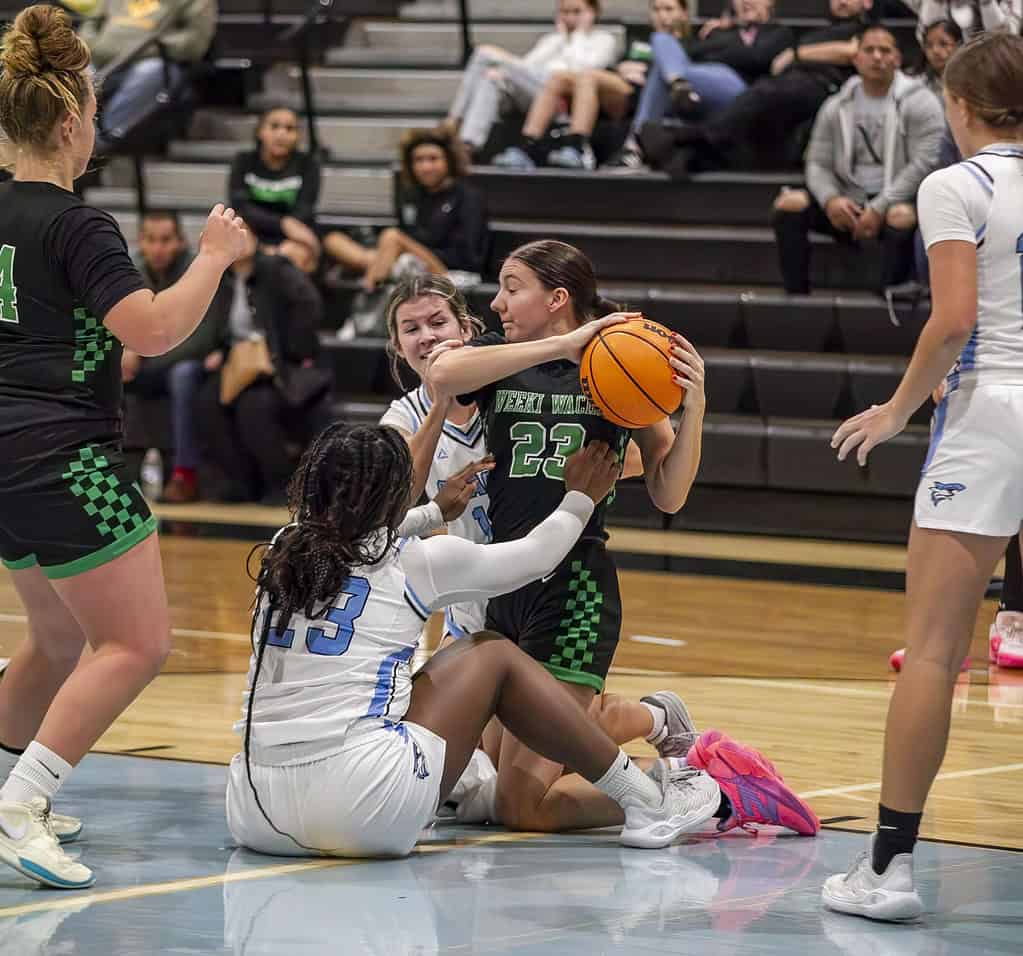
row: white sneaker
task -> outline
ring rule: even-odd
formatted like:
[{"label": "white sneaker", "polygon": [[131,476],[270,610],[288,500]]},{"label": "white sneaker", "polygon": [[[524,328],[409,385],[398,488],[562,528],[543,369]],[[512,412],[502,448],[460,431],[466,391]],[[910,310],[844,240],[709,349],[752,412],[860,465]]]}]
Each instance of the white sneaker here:
[{"label": "white sneaker", "polygon": [[699,736],[691,716],[680,696],[674,692],[663,690],[641,698],[643,703],[661,708],[665,713],[665,735],[654,745],[660,757],[685,757]]},{"label": "white sneaker", "polygon": [[882,921],[906,921],[918,918],[923,912],[922,900],[914,888],[912,854],[901,854],[894,856],[883,874],[874,873],[871,860],[875,836],[871,837],[870,848],[859,855],[847,873],[830,876],[822,887],[822,901],[825,907],[836,911]]},{"label": "white sneaker", "polygon": [[656,849],[668,846],[684,833],[699,829],[712,818],[720,805],[721,795],[719,785],[706,773],[688,768],[672,771],[661,762],[648,774],[660,787],[663,801],[659,807],[632,807],[625,810],[626,819],[620,838],[622,845],[638,848]]},{"label": "white sneaker", "polygon": [[996,663],[1000,668],[1017,669],[1023,668],[1023,627],[1018,622],[1014,621],[1001,631],[1001,638],[996,655]]},{"label": "white sneaker", "polygon": [[52,830],[60,843],[67,843],[75,841],[81,834],[83,827],[82,821],[75,817],[57,813],[51,811],[49,819]]},{"label": "white sneaker", "polygon": [[95,876],[87,867],[73,860],[62,850],[50,823],[50,802],[40,795],[26,803],[0,802],[0,859],[27,877],[46,886],[62,889],[77,889],[92,886]]},{"label": "white sneaker", "polygon": [[487,754],[483,750],[476,748],[468,764],[437,814],[439,820],[447,822],[454,821],[465,824],[499,823],[496,807],[496,793],[497,771]]}]

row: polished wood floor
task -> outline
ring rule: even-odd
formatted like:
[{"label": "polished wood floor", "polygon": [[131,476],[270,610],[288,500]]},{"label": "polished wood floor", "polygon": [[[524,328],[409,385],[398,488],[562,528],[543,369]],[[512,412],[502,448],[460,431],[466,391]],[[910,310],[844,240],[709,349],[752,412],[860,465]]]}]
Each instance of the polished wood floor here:
[{"label": "polished wood floor", "polygon": [[[795,789],[808,797],[822,818],[839,818],[835,825],[865,830],[872,826],[877,799],[883,724],[891,685],[886,658],[901,642],[903,596],[891,591],[623,570],[624,627],[608,690],[635,696],[666,686],[684,695],[701,727],[718,727],[761,748],[774,759]],[[166,670],[102,739],[97,750],[226,763],[238,747],[230,725],[238,717],[248,653],[248,612],[254,588],[244,569],[251,543],[212,538],[167,536],[161,540],[176,642]],[[989,671],[986,662],[986,633],[995,605],[987,601],[976,623],[973,670],[962,678],[957,691],[952,744],[925,818],[925,836],[1023,849],[1023,834],[1009,824],[1023,811],[1023,672]],[[900,548],[757,540],[759,559],[788,564],[801,561],[847,566],[858,562],[897,569],[905,565]],[[9,656],[25,634],[24,616],[6,571],[0,577],[0,656]],[[742,550],[742,541],[704,536],[662,540],[665,548],[714,553]],[[648,532],[622,546],[631,550],[654,546]],[[644,743],[629,746],[638,755],[649,751]],[[258,515],[257,525],[275,516]],[[619,542],[636,532],[620,532]]]}]

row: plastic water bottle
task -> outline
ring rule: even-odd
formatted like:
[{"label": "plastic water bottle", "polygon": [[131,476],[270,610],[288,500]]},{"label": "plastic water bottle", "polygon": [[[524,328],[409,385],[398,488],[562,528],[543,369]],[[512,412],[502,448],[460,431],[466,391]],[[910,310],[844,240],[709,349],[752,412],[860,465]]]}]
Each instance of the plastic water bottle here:
[{"label": "plastic water bottle", "polygon": [[155,448],[149,448],[146,453],[142,462],[140,474],[140,483],[141,489],[147,500],[154,501],[158,500],[163,491],[163,467],[162,456],[159,450]]}]

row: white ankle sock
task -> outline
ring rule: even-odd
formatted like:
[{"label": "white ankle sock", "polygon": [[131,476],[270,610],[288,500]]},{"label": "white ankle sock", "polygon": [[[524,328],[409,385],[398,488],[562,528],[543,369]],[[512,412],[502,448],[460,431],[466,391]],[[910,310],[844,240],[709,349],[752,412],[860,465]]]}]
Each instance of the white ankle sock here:
[{"label": "white ankle sock", "polygon": [[72,770],[72,766],[55,753],[36,741],[32,741],[18,760],[0,791],[0,800],[24,803],[36,796],[44,796],[52,800]]},{"label": "white ankle sock", "polygon": [[664,799],[657,784],[639,769],[623,750],[619,749],[618,755],[607,772],[593,784],[617,803],[624,809],[635,807],[660,807]]},{"label": "white ankle sock", "polygon": [[656,746],[667,734],[666,722],[667,718],[666,711],[662,707],[648,703],[645,701],[641,702],[648,710],[651,714],[653,721],[653,730],[645,737],[646,741]]}]

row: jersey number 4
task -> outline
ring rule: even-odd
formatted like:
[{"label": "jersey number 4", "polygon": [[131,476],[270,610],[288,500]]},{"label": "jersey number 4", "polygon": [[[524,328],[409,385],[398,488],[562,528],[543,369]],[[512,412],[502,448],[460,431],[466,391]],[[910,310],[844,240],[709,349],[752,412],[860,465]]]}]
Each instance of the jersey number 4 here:
[{"label": "jersey number 4", "polygon": [[[310,653],[322,656],[340,656],[348,650],[354,633],[354,625],[365,609],[370,593],[371,586],[368,580],[362,577],[353,577],[348,579],[339,597],[339,605],[331,608],[322,618],[336,626],[336,636],[328,637],[324,628],[313,626],[308,627],[305,641],[307,649]],[[267,644],[288,649],[292,646],[295,634],[294,628],[288,628],[280,635],[276,628],[271,628],[267,638]]]},{"label": "jersey number 4", "polygon": [[19,320],[17,305],[17,288],[14,283],[13,271],[16,247],[5,244],[0,247],[0,321],[18,324]]},{"label": "jersey number 4", "polygon": [[[547,478],[554,480],[563,480],[566,459],[583,447],[586,436],[586,429],[578,423],[560,422],[553,425],[549,430],[539,422],[522,421],[514,423],[509,432],[513,445],[512,463],[509,472],[509,478],[535,478],[542,471]],[[553,447],[548,455],[548,442],[553,442]]]}]

